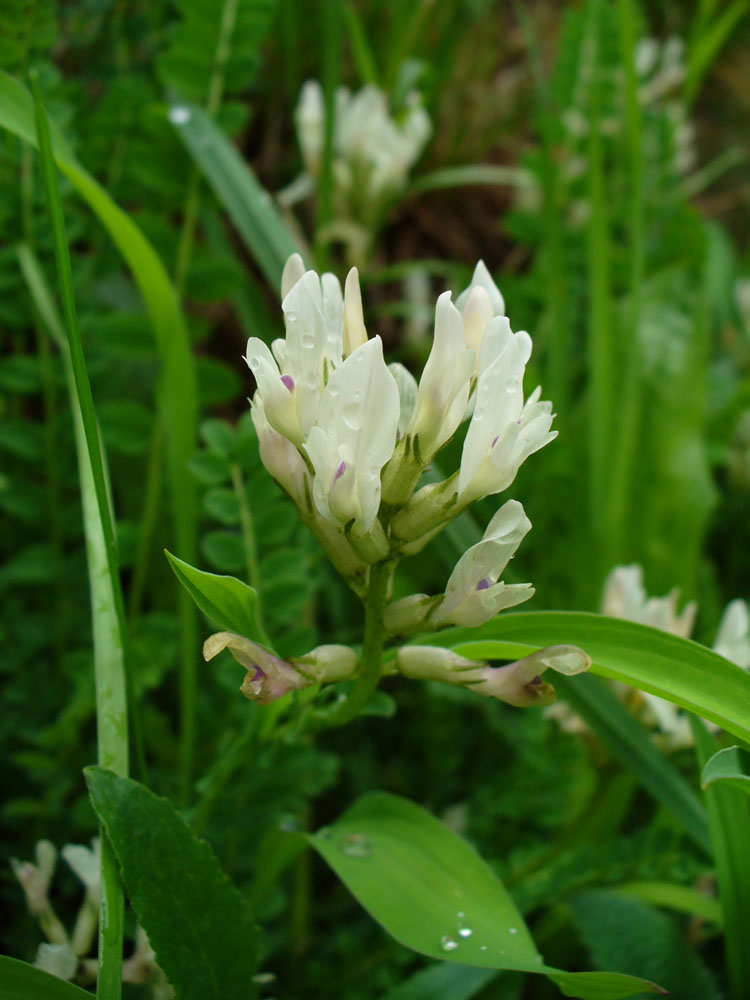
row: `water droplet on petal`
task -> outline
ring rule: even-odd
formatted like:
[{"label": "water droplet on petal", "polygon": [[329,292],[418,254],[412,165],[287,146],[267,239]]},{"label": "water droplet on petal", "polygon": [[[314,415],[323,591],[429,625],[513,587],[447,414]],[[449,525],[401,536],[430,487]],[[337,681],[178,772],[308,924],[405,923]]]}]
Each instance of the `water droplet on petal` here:
[{"label": "water droplet on petal", "polygon": [[248,363],[251,368],[257,368],[260,364],[260,358],[257,356],[252,356],[247,359]]},{"label": "water droplet on petal", "polygon": [[449,952],[455,951],[458,947],[458,942],[450,936],[446,935],[440,939],[440,947],[442,951]]},{"label": "water droplet on petal", "polygon": [[483,407],[477,406],[475,409],[473,417],[474,421],[479,421],[483,419],[485,411]]},{"label": "water droplet on petal", "polygon": [[508,394],[512,394],[516,392],[519,387],[519,383],[517,379],[509,379],[505,385],[505,389]]},{"label": "water droplet on petal", "polygon": [[345,836],[341,848],[342,852],[349,857],[361,859],[368,858],[372,852],[372,848],[368,839],[362,834],[351,833]]},{"label": "water droplet on petal", "polygon": [[360,406],[352,404],[344,408],[342,416],[345,424],[352,430],[358,430],[362,425],[362,410]]},{"label": "water droplet on petal", "polygon": [[308,331],[301,336],[300,341],[301,347],[309,350],[315,346],[315,338],[313,334]]}]

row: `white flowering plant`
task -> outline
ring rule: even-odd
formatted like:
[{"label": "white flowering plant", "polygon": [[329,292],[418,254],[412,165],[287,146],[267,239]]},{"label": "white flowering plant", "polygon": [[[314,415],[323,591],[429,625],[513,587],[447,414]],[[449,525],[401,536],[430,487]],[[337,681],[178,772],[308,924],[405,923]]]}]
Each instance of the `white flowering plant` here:
[{"label": "white flowering plant", "polygon": [[[306,270],[299,254],[288,259],[282,278],[282,304],[286,335],[269,346],[256,337],[247,342],[246,361],[257,383],[250,408],[263,464],[291,499],[340,575],[364,603],[364,639],[360,651],[334,644],[285,662],[257,638],[226,630],[209,637],[203,648],[207,661],[226,648],[247,671],[242,690],[247,698],[268,704],[293,691],[331,682],[352,681],[325,717],[326,725],[347,723],[366,707],[384,671],[445,681],[520,706],[553,701],[554,689],[540,678],[547,667],[568,675],[586,670],[591,660],[577,648],[557,644],[503,668],[467,659],[440,649],[402,645],[384,660],[384,645],[452,625],[477,627],[533,596],[532,584],[506,584],[501,577],[531,526],[519,501],[507,500],[491,519],[481,539],[460,557],[441,594],[415,594],[392,600],[393,575],[400,560],[418,554],[444,528],[475,501],[507,490],[524,460],[554,439],[552,404],[540,399],[540,388],[524,399],[523,378],[533,345],[527,332],[512,332],[501,295],[482,261],[477,265],[470,285],[453,303],[450,291],[437,298],[433,345],[419,381],[402,365],[385,363],[381,338],[367,336],[357,269],[350,269],[343,290],[334,274]],[[443,481],[420,485],[428,465],[466,422],[460,466]]]}]

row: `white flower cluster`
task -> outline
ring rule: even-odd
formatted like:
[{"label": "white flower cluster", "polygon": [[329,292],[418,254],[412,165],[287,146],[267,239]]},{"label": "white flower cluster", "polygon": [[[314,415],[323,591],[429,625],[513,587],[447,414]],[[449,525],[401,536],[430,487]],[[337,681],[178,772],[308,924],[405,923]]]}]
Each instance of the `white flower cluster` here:
[{"label": "white flower cluster", "polygon": [[[402,365],[386,366],[380,337],[367,338],[356,268],[349,271],[343,292],[335,275],[306,271],[297,254],[288,260],[281,283],[286,336],[269,347],[256,337],[248,340],[246,360],[258,383],[251,410],[263,463],[293,500],[338,570],[359,593],[364,589],[368,564],[418,551],[443,526],[476,499],[503,491],[511,484],[523,460],[553,439],[551,403],[540,401],[538,389],[524,402],[523,379],[532,344],[527,332],[512,333],[501,296],[483,263],[478,263],[470,286],[453,304],[449,291],[437,299],[434,342],[419,383]],[[493,518],[482,540],[461,557],[438,607],[432,603],[430,624],[477,624],[532,595],[530,586],[506,587],[497,579],[530,526],[520,504],[510,501]],[[431,457],[448,442],[465,418],[469,418],[459,469],[445,482],[414,490]],[[404,609],[395,608],[391,620],[404,624]],[[424,607],[414,620],[425,618]]]},{"label": "white flower cluster", "polygon": [[[628,566],[616,566],[608,576],[603,590],[602,614],[650,626],[683,638],[690,638],[698,606],[691,601],[678,613],[679,592],[676,588],[663,597],[649,597],[645,589],[642,566],[636,564]],[[713,650],[745,670],[750,670],[750,610],[745,600],[737,599],[728,604],[722,616],[713,646]],[[648,692],[637,692],[647,721],[656,727],[668,745],[674,748],[693,745],[692,732],[686,715],[676,705]],[[550,712],[568,731],[576,731],[586,727],[563,705],[556,705]],[[616,688],[627,700],[632,698],[633,690],[621,684]],[[716,730],[715,724],[708,722],[711,728]]]},{"label": "white flower cluster", "polygon": [[[374,86],[367,85],[354,95],[344,87],[337,90],[333,144],[333,166],[335,193],[340,201],[349,201],[353,198],[361,202],[376,204],[407,186],[409,171],[420,155],[431,133],[431,124],[417,94],[410,94],[404,114],[396,121],[389,112],[387,96]],[[303,85],[295,115],[298,138],[306,171],[309,176],[316,178],[319,172],[324,143],[325,115],[323,92],[318,81],[310,80]]]}]

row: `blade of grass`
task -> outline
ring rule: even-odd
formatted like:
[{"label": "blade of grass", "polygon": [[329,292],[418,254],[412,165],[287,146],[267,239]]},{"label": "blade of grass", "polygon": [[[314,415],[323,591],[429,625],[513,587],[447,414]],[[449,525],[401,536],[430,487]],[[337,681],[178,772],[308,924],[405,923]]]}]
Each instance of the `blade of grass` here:
[{"label": "blade of grass", "polygon": [[[750,841],[750,798],[735,789],[714,785],[704,789],[704,793],[719,894],[723,915],[726,962],[731,996],[738,998],[750,996],[750,950],[747,946],[747,915],[750,911],[750,853],[747,846]],[[717,750],[717,743],[700,719],[690,717],[699,767],[701,770]]]},{"label": "blade of grass", "polygon": [[[50,130],[52,151],[57,165],[99,218],[128,265],[139,288],[154,334],[161,365],[158,407],[166,435],[166,456],[167,476],[173,503],[176,544],[181,556],[190,562],[196,562],[197,506],[194,482],[186,465],[196,446],[198,407],[195,365],[184,320],[173,289],[159,257],[135,224],[112,200],[104,189],[79,164],[64,138],[52,126]],[[181,646],[180,711],[182,784],[189,784],[192,765],[192,748],[194,743],[195,691],[198,641],[196,612],[190,597],[179,588],[177,593]],[[33,146],[37,145],[32,101],[28,91],[11,76],[0,71],[0,125]]]},{"label": "blade of grass", "polygon": [[631,482],[639,418],[641,388],[639,374],[639,328],[644,267],[645,220],[644,213],[643,152],[643,127],[635,65],[636,19],[632,0],[618,0],[617,13],[621,63],[625,80],[626,136],[630,203],[628,215],[630,228],[630,279],[624,336],[620,338],[624,352],[623,363],[622,403],[619,409],[619,422],[616,433],[617,443],[613,450],[609,493],[607,533],[611,540],[610,563],[614,564],[623,558],[623,534],[626,511],[632,497]]},{"label": "blade of grass", "polygon": [[611,544],[606,534],[607,489],[613,412],[613,370],[610,298],[610,239],[606,198],[603,147],[601,132],[600,32],[601,0],[589,0],[588,19],[589,70],[591,74],[589,117],[588,166],[589,221],[587,234],[588,254],[588,340],[589,394],[588,411],[590,483],[590,515],[601,563],[594,568],[594,576],[600,576],[605,569],[612,565]]},{"label": "blade of grass", "polygon": [[172,108],[169,119],[228,214],[252,256],[274,289],[278,289],[284,265],[289,256],[299,250],[269,195],[259,183],[232,143],[204,110],[194,105],[180,104]]},{"label": "blade of grass", "polygon": [[599,677],[581,675],[574,683],[561,676],[555,678],[555,687],[559,693],[625,767],[633,774],[647,791],[679,821],[692,840],[708,854],[710,845],[706,816],[699,798],[680,774],[650,741],[643,729],[629,714]]},{"label": "blade of grass", "polygon": [[[127,701],[124,662],[125,625],[124,606],[119,575],[114,528],[106,486],[105,472],[92,395],[76,319],[70,259],[49,131],[36,72],[31,72],[37,135],[46,197],[54,243],[60,293],[75,393],[74,415],[78,442],[82,446],[80,474],[91,584],[95,658],[98,759],[101,765],[124,777],[128,771]],[[124,898],[117,865],[111,845],[102,828],[101,833],[101,891],[97,996],[105,1000],[117,1000],[121,994],[121,980],[124,913]]]},{"label": "blade of grass", "polygon": [[735,0],[709,25],[708,23],[712,12],[709,8],[703,19],[703,29],[692,36],[688,59],[687,72],[684,87],[685,100],[690,103],[694,100],[705,76],[728,40],[733,30],[750,9],[750,0]]}]

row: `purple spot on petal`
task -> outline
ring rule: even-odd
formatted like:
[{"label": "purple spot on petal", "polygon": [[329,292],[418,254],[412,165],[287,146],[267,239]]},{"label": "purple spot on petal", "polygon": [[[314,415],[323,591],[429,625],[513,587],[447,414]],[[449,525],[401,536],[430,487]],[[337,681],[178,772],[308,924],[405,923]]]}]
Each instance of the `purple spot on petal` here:
[{"label": "purple spot on petal", "polygon": [[478,582],[476,586],[476,590],[485,590],[490,588],[490,583],[487,579],[483,578]]},{"label": "purple spot on petal", "polygon": [[499,435],[496,435],[491,444],[491,448],[494,448],[499,438]]},{"label": "purple spot on petal", "polygon": [[253,664],[252,668],[254,671],[253,675],[250,679],[251,683],[264,679],[265,674],[257,664]]},{"label": "purple spot on petal", "polygon": [[537,675],[528,682],[530,686],[531,685],[537,686],[542,684],[543,682],[541,676]]},{"label": "purple spot on petal", "polygon": [[281,377],[281,381],[289,391],[290,393],[294,390],[295,386],[294,380],[291,375],[286,374]]},{"label": "purple spot on petal", "polygon": [[342,460],[339,464],[335,472],[334,477],[334,483],[343,476],[346,470],[346,463]]},{"label": "purple spot on petal", "polygon": [[522,425],[522,420],[520,417],[517,421],[517,423],[519,426]]}]

